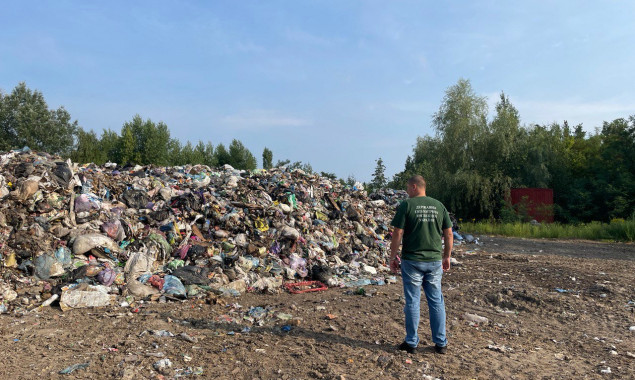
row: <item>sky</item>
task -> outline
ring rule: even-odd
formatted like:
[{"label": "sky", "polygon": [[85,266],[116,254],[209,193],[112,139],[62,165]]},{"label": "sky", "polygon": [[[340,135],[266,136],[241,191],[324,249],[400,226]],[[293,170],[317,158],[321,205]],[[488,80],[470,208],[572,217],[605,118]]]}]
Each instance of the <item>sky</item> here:
[{"label": "sky", "polygon": [[369,182],[379,157],[384,161],[388,178],[401,170],[418,136],[433,135],[432,116],[439,109],[446,89],[462,78],[470,80],[475,93],[488,98],[490,119],[502,90],[518,110],[523,126],[567,121],[592,133],[606,121],[635,114],[635,2],[570,0],[546,1],[361,1],[346,0],[106,1],[1,1],[0,2],[0,90],[7,94],[20,82],[42,92],[50,108],[65,107],[82,128],[100,133],[105,129],[119,130],[136,115],[167,124],[173,137],[185,140],[228,144],[236,137],[261,161],[264,146],[273,151],[274,161],[288,159],[312,164],[313,169]]}]

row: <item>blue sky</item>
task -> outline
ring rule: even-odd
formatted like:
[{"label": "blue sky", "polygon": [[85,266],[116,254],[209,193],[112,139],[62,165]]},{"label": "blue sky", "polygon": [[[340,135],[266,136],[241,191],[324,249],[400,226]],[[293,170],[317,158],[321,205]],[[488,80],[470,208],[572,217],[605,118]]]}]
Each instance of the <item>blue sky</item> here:
[{"label": "blue sky", "polygon": [[136,114],[168,124],[174,138],[228,144],[237,137],[260,159],[264,146],[272,149],[275,159],[310,162],[315,170],[370,180],[378,156],[385,161],[388,177],[401,170],[417,136],[432,134],[431,119],[441,103],[445,89],[462,77],[470,80],[476,93],[490,98],[490,117],[501,90],[505,92],[519,111],[524,125],[568,121],[571,126],[580,123],[591,132],[604,121],[635,114],[635,2],[625,1],[347,1],[343,0],[321,1],[152,1],[18,1],[0,3],[0,89],[8,93],[21,81],[43,93],[50,107],[64,106],[83,128],[100,132],[107,127],[117,131]]}]

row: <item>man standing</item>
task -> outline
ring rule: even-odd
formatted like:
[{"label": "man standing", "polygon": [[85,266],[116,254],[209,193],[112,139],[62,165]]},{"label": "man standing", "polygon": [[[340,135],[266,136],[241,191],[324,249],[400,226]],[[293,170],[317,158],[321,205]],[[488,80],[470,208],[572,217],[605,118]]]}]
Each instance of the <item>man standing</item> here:
[{"label": "man standing", "polygon": [[[442,203],[435,199],[426,196],[426,184],[423,176],[415,175],[409,179],[407,186],[408,199],[400,204],[391,224],[394,228],[391,244],[390,269],[395,273],[399,268],[399,259],[397,255],[402,238],[401,269],[405,301],[405,316],[406,338],[398,348],[413,354],[420,340],[417,333],[420,316],[420,304],[421,288],[423,287],[428,305],[432,339],[437,353],[445,354],[447,350],[447,342],[445,324],[446,320],[444,300],[441,289],[442,272],[450,269],[450,258],[453,242],[452,225],[448,212]],[[445,243],[443,248],[441,241],[442,235]]]}]

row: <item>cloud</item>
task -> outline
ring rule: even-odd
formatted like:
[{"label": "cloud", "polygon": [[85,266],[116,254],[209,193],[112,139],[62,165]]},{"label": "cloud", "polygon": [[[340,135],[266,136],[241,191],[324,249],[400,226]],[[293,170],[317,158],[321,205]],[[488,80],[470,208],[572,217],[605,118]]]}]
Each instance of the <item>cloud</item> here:
[{"label": "cloud", "polygon": [[312,121],[305,119],[287,115],[283,115],[271,110],[250,110],[242,113],[227,115],[220,119],[220,123],[228,127],[240,129],[258,129],[275,128],[300,127],[312,125]]},{"label": "cloud", "polygon": [[329,47],[341,42],[341,39],[330,39],[312,34],[308,32],[302,30],[296,29],[286,30],[286,37],[289,41],[302,43],[303,44],[318,46],[323,47]]},{"label": "cloud", "polygon": [[433,112],[437,110],[432,103],[428,101],[418,100],[413,100],[411,101],[394,101],[386,103],[385,107],[389,109],[394,110],[401,112],[409,112],[420,113]]},{"label": "cloud", "polygon": [[251,42],[240,42],[240,41],[236,43],[234,47],[237,52],[246,53],[261,53],[266,52],[266,49],[262,46],[255,44]]}]

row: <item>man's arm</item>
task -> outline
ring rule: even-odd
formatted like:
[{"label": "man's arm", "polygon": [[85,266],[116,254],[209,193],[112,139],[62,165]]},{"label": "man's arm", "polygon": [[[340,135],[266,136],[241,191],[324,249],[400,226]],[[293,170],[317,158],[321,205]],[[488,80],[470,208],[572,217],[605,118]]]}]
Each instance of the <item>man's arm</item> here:
[{"label": "man's arm", "polygon": [[391,252],[389,263],[390,268],[393,273],[397,272],[399,268],[398,256],[397,256],[402,239],[404,230],[400,228],[394,227],[390,248]]},{"label": "man's arm", "polygon": [[442,261],[442,266],[445,271],[450,270],[450,259],[453,246],[453,236],[452,227],[443,230],[444,246],[443,256]]}]

